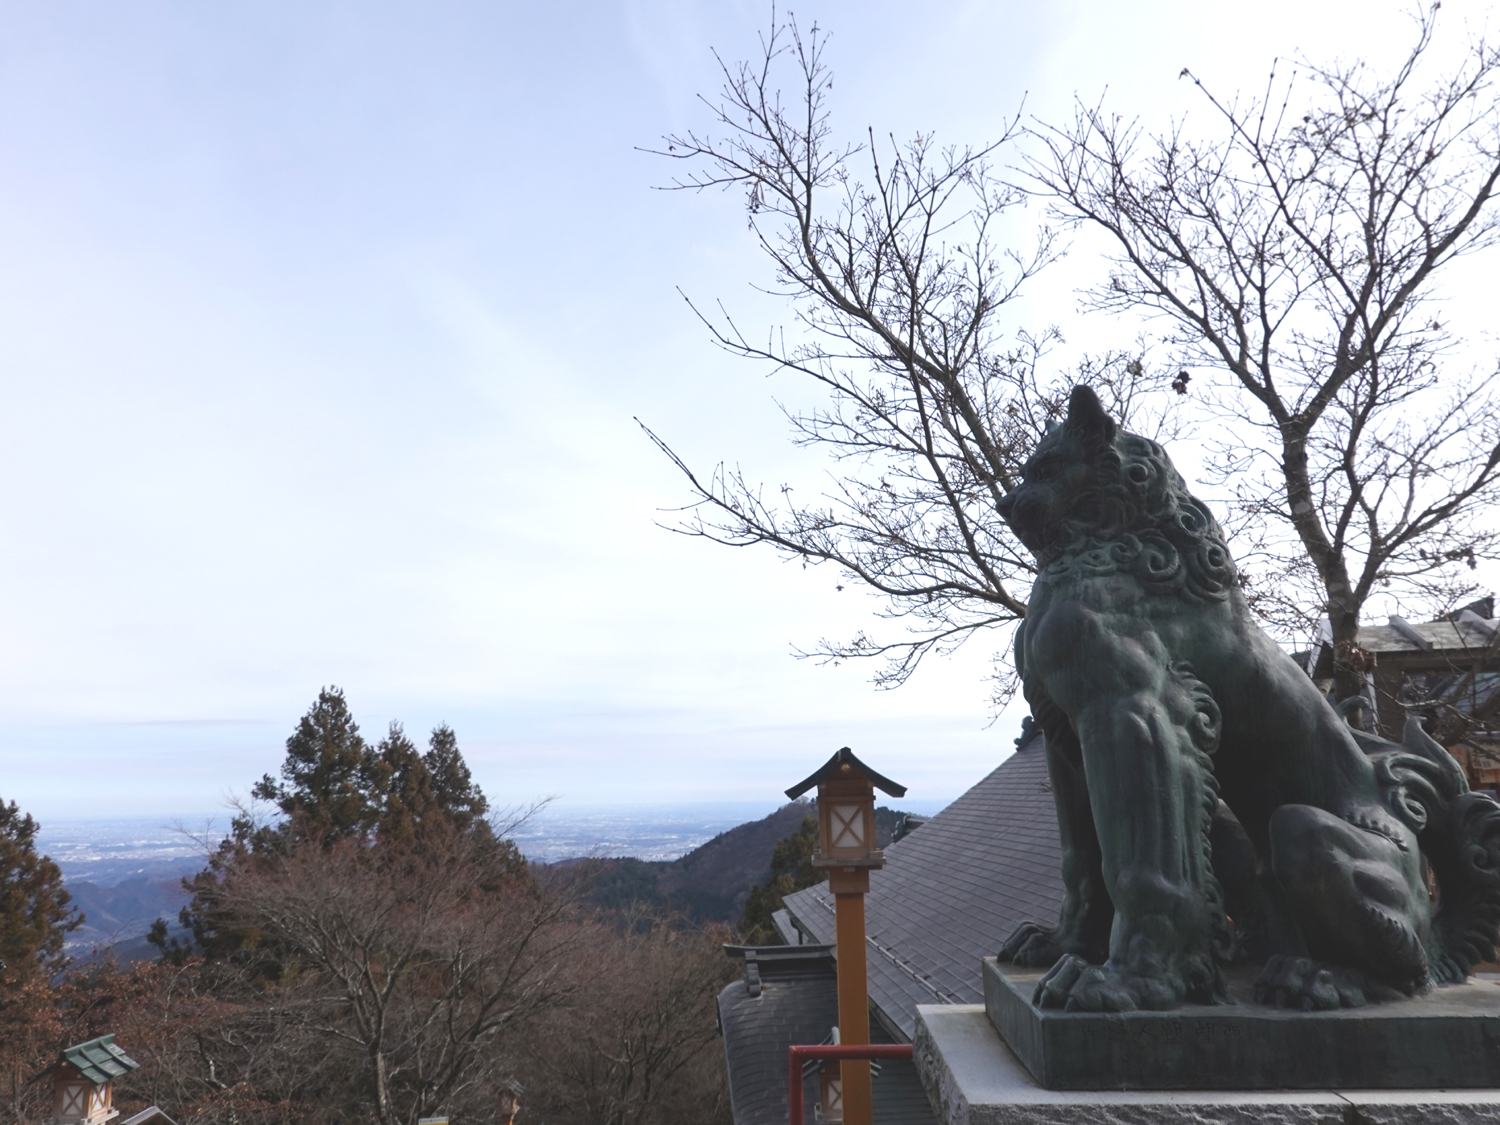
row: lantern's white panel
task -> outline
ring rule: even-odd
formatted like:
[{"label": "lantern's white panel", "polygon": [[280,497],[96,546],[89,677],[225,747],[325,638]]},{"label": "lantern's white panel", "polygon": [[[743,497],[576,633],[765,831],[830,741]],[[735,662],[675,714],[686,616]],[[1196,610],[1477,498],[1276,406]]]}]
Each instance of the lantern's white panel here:
[{"label": "lantern's white panel", "polygon": [[843,1118],[842,1109],[842,1094],[841,1077],[825,1077],[823,1091],[823,1102],[819,1116],[821,1121],[830,1123],[841,1122]]},{"label": "lantern's white panel", "polygon": [[831,847],[835,849],[857,848],[862,849],[866,847],[863,805],[833,805],[830,809],[830,822]]},{"label": "lantern's white panel", "polygon": [[84,1116],[87,1110],[87,1088],[80,1084],[69,1084],[63,1088],[61,1111],[62,1115]]}]

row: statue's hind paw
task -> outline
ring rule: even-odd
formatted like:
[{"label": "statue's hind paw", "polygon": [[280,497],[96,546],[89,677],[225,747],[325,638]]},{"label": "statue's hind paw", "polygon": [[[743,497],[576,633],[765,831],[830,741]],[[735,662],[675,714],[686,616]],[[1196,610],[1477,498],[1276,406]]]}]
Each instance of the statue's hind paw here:
[{"label": "statue's hind paw", "polygon": [[1064,955],[1055,931],[1029,921],[1023,923],[1015,929],[1002,945],[997,956],[998,961],[1014,963],[1018,966],[1042,968],[1052,966]]},{"label": "statue's hind paw", "polygon": [[1312,1011],[1362,1007],[1370,1004],[1401,998],[1402,994],[1377,982],[1359,970],[1344,966],[1323,964],[1309,959],[1286,956],[1272,956],[1255,983],[1255,1000],[1263,1005]]}]

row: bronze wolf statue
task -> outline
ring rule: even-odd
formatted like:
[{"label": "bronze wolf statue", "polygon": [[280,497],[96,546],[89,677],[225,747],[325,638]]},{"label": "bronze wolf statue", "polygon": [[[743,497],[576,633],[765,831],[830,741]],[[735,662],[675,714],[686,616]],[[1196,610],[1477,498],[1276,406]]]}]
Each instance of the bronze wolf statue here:
[{"label": "bronze wolf statue", "polygon": [[1264,963],[1254,994],[1263,1003],[1311,1009],[1349,1007],[1416,994],[1434,983],[1462,981],[1476,963],[1493,958],[1500,924],[1500,802],[1470,791],[1454,759],[1412,720],[1400,745],[1355,730],[1252,619],[1220,528],[1203,504],[1191,496],[1159,444],[1119,429],[1090,389],[1077,387],[1065,422],[1050,429],[1027,462],[1022,482],[1001,501],[1000,512],[1038,561],[1038,575],[1015,649],[1025,696],[1043,733],[1063,848],[1064,905],[1055,928],[1025,923],[1005,941],[999,959],[1052,969],[1035,989],[1039,1006],[1098,1011],[1230,1002],[1220,966],[1238,958]]}]

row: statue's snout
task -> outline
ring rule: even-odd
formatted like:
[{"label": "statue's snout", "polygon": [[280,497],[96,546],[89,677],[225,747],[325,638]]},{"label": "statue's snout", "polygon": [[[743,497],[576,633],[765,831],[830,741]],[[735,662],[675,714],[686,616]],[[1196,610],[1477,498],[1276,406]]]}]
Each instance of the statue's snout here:
[{"label": "statue's snout", "polygon": [[997,505],[997,509],[1001,517],[1010,523],[1015,506],[1016,500],[1016,492],[1013,490],[1001,497]]}]

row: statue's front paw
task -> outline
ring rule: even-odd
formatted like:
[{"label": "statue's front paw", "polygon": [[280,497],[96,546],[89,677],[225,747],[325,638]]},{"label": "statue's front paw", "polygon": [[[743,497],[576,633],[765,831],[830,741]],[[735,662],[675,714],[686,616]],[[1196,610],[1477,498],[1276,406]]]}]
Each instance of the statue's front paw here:
[{"label": "statue's front paw", "polygon": [[1063,955],[1055,930],[1044,928],[1033,922],[1024,922],[1013,931],[1000,948],[997,959],[1002,962],[1008,962],[1024,967],[1046,967],[1054,965]]},{"label": "statue's front paw", "polygon": [[1312,1011],[1362,1007],[1370,1004],[1401,998],[1401,994],[1351,967],[1324,964],[1310,959],[1287,956],[1272,956],[1255,983],[1255,1000],[1263,1005]]},{"label": "statue's front paw", "polygon": [[1095,966],[1080,957],[1071,954],[1063,957],[1038,984],[1033,995],[1033,1002],[1037,1007],[1081,1011],[1131,1011],[1141,1009],[1164,1010],[1178,1007],[1181,1001],[1181,992],[1169,978],[1117,971],[1109,965]]}]

